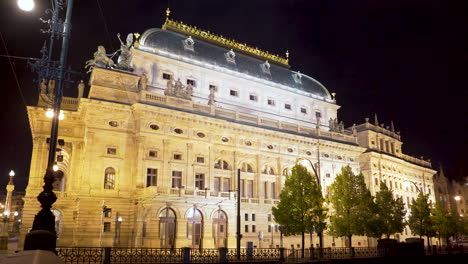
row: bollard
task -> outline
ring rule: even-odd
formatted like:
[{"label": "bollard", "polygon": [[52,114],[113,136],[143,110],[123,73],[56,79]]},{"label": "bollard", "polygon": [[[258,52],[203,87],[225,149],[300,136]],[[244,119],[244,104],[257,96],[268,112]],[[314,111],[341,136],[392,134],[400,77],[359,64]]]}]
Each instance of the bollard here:
[{"label": "bollard", "polygon": [[191,255],[190,253],[191,249],[187,247],[183,247],[182,250],[182,262],[185,263],[191,263]]},{"label": "bollard", "polygon": [[227,253],[228,249],[226,248],[219,248],[219,262],[222,263],[227,263],[228,261],[227,257]]},{"label": "bollard", "polygon": [[111,262],[111,248],[109,247],[105,247],[104,250],[104,259],[103,264],[110,264]]}]

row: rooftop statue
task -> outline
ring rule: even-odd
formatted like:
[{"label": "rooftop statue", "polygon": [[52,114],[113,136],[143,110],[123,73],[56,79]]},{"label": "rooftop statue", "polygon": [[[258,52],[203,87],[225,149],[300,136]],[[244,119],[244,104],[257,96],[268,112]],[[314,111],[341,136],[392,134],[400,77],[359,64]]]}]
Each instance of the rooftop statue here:
[{"label": "rooftop statue", "polygon": [[174,85],[172,79],[171,77],[171,79],[167,81],[166,91],[165,89],[164,94],[167,96],[173,96],[174,94]]},{"label": "rooftop statue", "polygon": [[214,86],[210,86],[209,90],[210,90],[208,105],[214,105],[215,99],[214,101],[215,95],[215,88]]},{"label": "rooftop statue", "polygon": [[94,58],[87,61],[86,62],[85,68],[89,68],[87,72],[88,73],[92,71],[94,67],[109,68],[111,68],[115,66],[115,64],[111,58],[109,58],[104,47],[105,46],[99,45],[96,52],[93,54]]},{"label": "rooftop statue", "polygon": [[128,34],[126,39],[126,43],[123,42],[120,37],[120,33],[118,33],[117,36],[121,44],[120,49],[116,52],[120,51],[120,54],[118,58],[118,63],[117,67],[120,69],[128,71],[133,71],[133,69],[131,65],[132,54],[130,49],[133,43],[133,33]]}]

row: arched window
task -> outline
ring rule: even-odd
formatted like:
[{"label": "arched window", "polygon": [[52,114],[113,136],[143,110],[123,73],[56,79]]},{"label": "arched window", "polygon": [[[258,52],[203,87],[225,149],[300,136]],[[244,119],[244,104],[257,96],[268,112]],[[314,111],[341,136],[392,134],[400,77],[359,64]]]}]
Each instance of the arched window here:
[{"label": "arched window", "polygon": [[194,208],[190,208],[187,213],[186,215],[187,219],[187,238],[191,240],[192,241],[191,246],[193,248],[201,248],[202,237],[203,231],[203,220],[201,212],[198,209]]},{"label": "arched window", "polygon": [[265,174],[273,175],[275,174],[274,170],[271,166],[267,165],[264,165],[262,168],[262,173]]},{"label": "arched window", "polygon": [[226,170],[230,170],[231,169],[229,163],[224,160],[220,159],[215,162],[214,168]]},{"label": "arched window", "polygon": [[115,187],[115,169],[111,168],[113,167],[109,167],[105,169],[104,185],[104,189],[114,189]]},{"label": "arched window", "polygon": [[215,212],[215,214],[213,218],[213,236],[215,244],[215,248],[222,248],[227,247],[227,236],[228,224],[227,217],[224,211],[219,210]]},{"label": "arched window", "polygon": [[160,223],[160,247],[163,248],[171,248],[171,249],[175,248],[175,236],[176,218],[175,214],[173,210],[169,208],[164,208],[159,215]]},{"label": "arched window", "polygon": [[241,170],[242,172],[246,172],[253,173],[254,171],[252,165],[248,163],[244,162],[243,164],[242,162]]},{"label": "arched window", "polygon": [[54,171],[54,175],[55,179],[53,185],[53,189],[54,191],[58,191],[63,192],[65,189],[65,179],[63,171],[59,170],[55,172]]}]

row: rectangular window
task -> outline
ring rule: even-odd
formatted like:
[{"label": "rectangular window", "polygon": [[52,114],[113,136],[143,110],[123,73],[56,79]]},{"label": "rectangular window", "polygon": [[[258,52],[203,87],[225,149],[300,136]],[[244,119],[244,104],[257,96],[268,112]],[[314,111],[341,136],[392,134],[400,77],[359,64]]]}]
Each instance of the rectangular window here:
[{"label": "rectangular window", "polygon": [[390,152],[389,145],[389,141],[385,141],[385,148],[386,152]]},{"label": "rectangular window", "polygon": [[390,145],[391,149],[391,153],[394,154],[395,154],[395,149],[393,141]]},{"label": "rectangular window", "polygon": [[153,168],[147,168],[147,178],[146,187],[152,186],[156,186],[157,184],[157,169]]},{"label": "rectangular window", "polygon": [[254,225],[252,225],[252,232],[256,232],[256,226]]},{"label": "rectangular window", "polygon": [[257,96],[253,94],[250,94],[249,97],[250,100],[253,101],[257,101]]},{"label": "rectangular window", "polygon": [[245,197],[245,187],[244,189],[245,184],[245,180],[241,179],[240,188],[240,195],[241,197]]},{"label": "rectangular window", "polygon": [[256,221],[256,215],[254,214],[252,214],[252,221]]},{"label": "rectangular window", "polygon": [[204,185],[204,174],[200,173],[196,173],[198,174],[195,174],[195,187],[199,189],[203,189],[205,188]]},{"label": "rectangular window", "polygon": [[315,115],[317,118],[321,118],[322,116],[321,117],[321,112],[318,112],[318,110],[315,114]]},{"label": "rectangular window", "polygon": [[382,139],[380,139],[380,150],[383,151],[384,149],[384,140]]},{"label": "rectangular window", "polygon": [[172,171],[172,188],[180,188],[182,185],[182,172],[180,171]]},{"label": "rectangular window", "polygon": [[330,173],[326,173],[326,177],[329,178],[330,178],[331,174],[330,176]]},{"label": "rectangular window", "polygon": [[276,199],[276,186],[275,182],[272,182],[271,185],[271,197],[272,199]]},{"label": "rectangular window", "polygon": [[167,73],[163,73],[162,77],[163,77],[164,80],[171,80],[172,79],[172,75]]},{"label": "rectangular window", "polygon": [[105,218],[110,218],[112,214],[112,209],[110,208],[104,207],[103,212]]},{"label": "rectangular window", "polygon": [[147,223],[145,222],[141,223],[143,224],[142,227],[142,237],[146,237],[147,229]]},{"label": "rectangular window", "polygon": [[103,228],[103,232],[111,232],[111,223],[109,222],[104,222]]},{"label": "rectangular window", "polygon": [[247,213],[246,212],[244,216],[245,216],[244,220],[245,218],[245,221],[249,221],[249,214]]},{"label": "rectangular window", "polygon": [[238,94],[238,91],[234,90],[230,90],[230,95],[232,96],[236,96],[237,98]]},{"label": "rectangular window", "polygon": [[379,185],[379,181],[378,178],[375,178],[375,185]]},{"label": "rectangular window", "polygon": [[267,192],[268,188],[268,182],[265,181],[263,185],[263,190],[264,198],[267,199],[268,197],[268,190]]},{"label": "rectangular window", "polygon": [[249,226],[247,225],[245,225],[245,232],[248,233],[249,231]]},{"label": "rectangular window", "polygon": [[117,149],[115,148],[107,148],[107,154],[112,155],[116,155]]},{"label": "rectangular window", "polygon": [[182,155],[180,154],[174,154],[173,157],[174,160],[182,160]]},{"label": "rectangular window", "polygon": [[278,232],[278,225],[275,225],[275,232]]},{"label": "rectangular window", "polygon": [[228,192],[230,189],[230,179],[228,178],[223,178],[223,192]]},{"label": "rectangular window", "polygon": [[204,157],[198,156],[197,159],[197,163],[204,163]]},{"label": "rectangular window", "polygon": [[291,110],[291,105],[290,104],[286,104],[284,105],[285,109],[290,110]]},{"label": "rectangular window", "polygon": [[272,99],[268,99],[267,102],[268,105],[274,106],[275,105],[275,101]]},{"label": "rectangular window", "polygon": [[272,221],[272,219],[271,214],[268,214],[267,219],[268,217],[268,221]]},{"label": "rectangular window", "polygon": [[220,192],[221,188],[220,189],[221,182],[221,178],[219,177],[215,177],[214,180],[214,188],[215,192]]},{"label": "rectangular window", "polygon": [[191,79],[187,79],[187,83],[186,81],[187,85],[196,86],[196,84],[195,80]]},{"label": "rectangular window", "polygon": [[253,196],[253,180],[248,180],[247,183],[247,196],[248,198],[252,198]]},{"label": "rectangular window", "polygon": [[149,154],[149,157],[153,158],[157,158],[157,151],[149,151],[148,156]]},{"label": "rectangular window", "polygon": [[300,110],[302,114],[303,113],[306,114],[307,113],[307,109],[302,107]]},{"label": "rectangular window", "polygon": [[218,91],[218,87],[214,85],[209,85],[209,89],[212,90],[210,89],[214,89],[215,93],[216,92]]},{"label": "rectangular window", "polygon": [[272,228],[271,225],[268,225],[268,232],[272,232]]}]

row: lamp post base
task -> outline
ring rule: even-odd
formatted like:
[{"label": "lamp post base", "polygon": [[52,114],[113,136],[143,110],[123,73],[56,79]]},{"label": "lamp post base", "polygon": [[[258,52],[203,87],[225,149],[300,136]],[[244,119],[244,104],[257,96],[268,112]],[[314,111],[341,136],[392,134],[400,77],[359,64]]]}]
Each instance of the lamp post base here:
[{"label": "lamp post base", "polygon": [[56,235],[53,233],[49,231],[45,230],[34,230],[27,234],[25,238],[24,250],[45,250],[50,251],[56,253]]},{"label": "lamp post base", "polygon": [[0,251],[4,251],[8,250],[8,236],[2,235],[0,237]]}]

